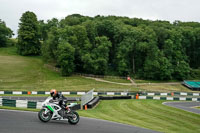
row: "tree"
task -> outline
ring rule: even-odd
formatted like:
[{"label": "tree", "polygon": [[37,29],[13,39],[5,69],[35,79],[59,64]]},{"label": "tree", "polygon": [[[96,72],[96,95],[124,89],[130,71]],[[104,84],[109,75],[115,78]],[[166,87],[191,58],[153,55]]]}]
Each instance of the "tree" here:
[{"label": "tree", "polygon": [[48,31],[47,28],[47,24],[42,20],[40,20],[39,23],[39,37],[40,35],[39,39],[42,41],[45,41],[47,38]]},{"label": "tree", "polygon": [[64,18],[66,19],[62,19],[60,23],[60,25],[63,29],[65,26],[70,26],[79,25],[84,22],[88,20],[89,19],[91,18],[89,17],[83,16],[79,14],[73,14],[68,16]]},{"label": "tree", "polygon": [[58,28],[54,27],[52,27],[49,32],[48,35],[48,39],[44,41],[44,43],[42,45],[42,50],[41,48],[43,59],[47,62],[51,62],[56,63],[57,61],[57,50],[59,42],[60,32],[60,30]]},{"label": "tree", "polygon": [[[174,68],[174,72],[172,73],[172,77],[176,79],[187,79],[189,77],[190,69],[188,61],[188,58],[186,54],[185,47],[186,46],[182,46],[182,42],[183,38],[181,31],[173,29],[168,31],[169,33],[169,37],[165,42],[163,49],[163,51],[166,57],[170,62],[172,65],[173,70]],[[184,77],[183,75],[184,73]]]},{"label": "tree", "polygon": [[104,36],[102,37],[96,37],[95,39],[95,43],[91,51],[92,52],[87,52],[82,56],[82,60],[84,63],[83,67],[86,72],[96,74],[105,74],[107,70],[108,65],[109,49],[111,47],[111,43],[108,39],[108,38]]},{"label": "tree", "polygon": [[191,55],[192,59],[190,60],[192,60],[194,64],[190,66],[193,66],[193,68],[200,68],[200,51],[199,53],[200,49],[200,27],[198,28],[196,28],[195,31],[195,38],[196,42],[192,45],[192,49],[194,49],[193,54],[191,50]]},{"label": "tree", "polygon": [[74,56],[75,50],[71,45],[71,44],[64,42],[60,42],[62,43],[59,43],[57,52],[58,56],[58,65],[62,66],[61,67],[61,73],[63,76],[67,76],[71,75],[74,71],[75,66],[74,63]]},{"label": "tree", "polygon": [[95,37],[99,36],[98,35],[97,30],[97,25],[95,21],[87,20],[89,21],[84,22],[83,25],[86,29],[88,38],[91,44],[94,44],[95,42]]},{"label": "tree", "polygon": [[13,34],[13,33],[10,28],[7,27],[5,23],[5,22],[0,19],[0,47],[4,47],[7,46],[8,40]]},{"label": "tree", "polygon": [[18,42],[17,46],[18,52],[20,55],[39,55],[40,53],[40,47],[41,47],[39,39],[39,26],[36,15],[32,12],[28,11],[24,13],[20,19],[18,34]]},{"label": "tree", "polygon": [[81,59],[84,53],[87,52],[88,52],[89,47],[91,47],[91,45],[87,36],[87,32],[85,27],[80,25],[76,25],[72,26],[64,26],[66,27],[62,29],[62,34],[61,32],[60,39],[63,40],[64,40],[72,45],[75,49],[75,61],[74,61],[76,65],[76,71],[81,72],[83,71],[83,63],[82,59]]}]

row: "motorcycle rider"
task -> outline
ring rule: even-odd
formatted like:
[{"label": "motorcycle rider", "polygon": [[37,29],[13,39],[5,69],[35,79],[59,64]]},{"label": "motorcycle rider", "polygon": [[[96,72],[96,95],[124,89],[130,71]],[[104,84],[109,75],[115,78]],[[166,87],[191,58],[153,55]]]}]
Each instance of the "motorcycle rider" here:
[{"label": "motorcycle rider", "polygon": [[67,101],[67,98],[62,95],[61,92],[57,92],[56,89],[52,89],[51,91],[50,89],[50,94],[52,98],[53,96],[53,100],[58,100],[59,102],[59,106],[63,109],[68,109],[66,105]]}]

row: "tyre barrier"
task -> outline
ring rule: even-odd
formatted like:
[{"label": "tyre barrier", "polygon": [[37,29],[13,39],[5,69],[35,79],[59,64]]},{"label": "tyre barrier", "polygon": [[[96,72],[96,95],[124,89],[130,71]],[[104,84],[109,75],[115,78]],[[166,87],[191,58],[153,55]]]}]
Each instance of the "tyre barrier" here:
[{"label": "tyre barrier", "polygon": [[72,110],[80,110],[81,109],[81,105],[79,104],[77,104],[69,108]]},{"label": "tyre barrier", "polygon": [[126,99],[132,99],[132,96],[100,96],[100,100],[113,100]]},{"label": "tyre barrier", "polygon": [[[5,99],[0,97],[0,106],[16,107],[21,108],[39,109],[43,108],[42,107],[42,102],[38,102],[23,100],[17,100]],[[138,96],[138,99],[145,99],[160,100],[177,101],[200,101],[200,98],[198,97],[171,97],[153,96]],[[87,104],[88,108],[93,108],[99,101],[100,100],[111,100],[128,99],[136,99],[136,96],[99,96],[101,97],[96,97],[91,101],[88,103]],[[77,110],[81,109],[81,105],[79,104],[77,104],[72,107],[69,107],[73,110]]]},{"label": "tyre barrier", "polygon": [[13,100],[0,98],[0,106],[2,106],[15,107],[24,108],[37,109],[41,109],[42,107],[42,102],[36,102],[24,100]]},{"label": "tyre barrier", "polygon": [[[139,100],[144,99],[160,100],[164,100],[177,101],[200,101],[200,98],[196,97],[170,97],[154,96],[138,96],[138,98]],[[136,99],[136,96],[100,96],[100,100],[112,100],[127,99]]]},{"label": "tyre barrier", "polygon": [[96,106],[100,99],[100,97],[94,97],[93,100],[88,103],[87,104],[88,109],[89,108],[94,108],[92,107]]},{"label": "tyre barrier", "polygon": [[[41,109],[42,107],[42,102],[36,102],[24,100],[13,100],[0,98],[0,106],[14,107],[21,108],[37,109]],[[74,106],[70,107],[72,110],[79,110],[81,108],[80,104],[74,104]]]},{"label": "tyre barrier", "polygon": [[149,96],[139,96],[138,100],[139,99],[149,99],[158,100],[162,100],[177,101],[200,101],[200,98],[194,97],[196,98],[192,97],[165,97],[153,96],[155,97]]},{"label": "tyre barrier", "polygon": [[100,100],[113,100],[113,97],[111,96],[100,96]]},{"label": "tyre barrier", "polygon": [[113,100],[126,99],[132,99],[132,97],[130,96],[113,96]]},{"label": "tyre barrier", "polygon": [[[98,95],[115,96],[132,96],[137,94],[141,95],[154,96],[158,95],[165,96],[171,96],[173,93],[173,95],[188,96],[200,96],[200,93],[198,92],[170,92],[170,93],[165,92],[159,93],[161,92],[143,92],[137,91],[139,92],[93,92],[94,95]],[[0,95],[8,94],[11,95],[36,95],[41,94],[46,95],[50,95],[50,92],[40,91],[0,91]],[[82,95],[86,94],[86,92],[60,92],[64,95]]]}]

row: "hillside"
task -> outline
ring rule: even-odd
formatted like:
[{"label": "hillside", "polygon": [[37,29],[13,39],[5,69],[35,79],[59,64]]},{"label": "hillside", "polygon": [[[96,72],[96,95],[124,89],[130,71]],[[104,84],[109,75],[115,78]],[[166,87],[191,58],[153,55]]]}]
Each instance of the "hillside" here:
[{"label": "hillside", "polygon": [[[87,91],[94,88],[98,91],[137,91],[141,90],[156,91],[189,91],[188,89],[179,84],[177,85],[166,85],[168,84],[151,85],[153,84],[135,86],[131,85],[122,85],[113,83],[105,82],[79,76],[62,77],[60,74],[48,68],[46,68],[40,56],[30,56],[28,57],[16,55],[16,47],[9,47],[7,48],[0,48],[0,90],[27,91],[27,90],[32,91],[36,90],[39,91],[43,90],[44,91],[48,91],[53,88],[57,89],[61,91]],[[119,80],[119,82],[126,82],[128,81],[123,81]],[[107,78],[103,80],[108,80]]]},{"label": "hillside", "polygon": [[130,89],[128,88],[135,89],[128,86],[118,85],[100,82],[98,82],[94,80],[85,78],[78,76],[65,77],[61,77],[60,74],[46,68],[40,56],[32,57],[28,57],[20,56],[16,55],[16,50],[13,46],[9,48],[0,48],[0,90],[43,90],[48,91],[53,88],[64,91],[86,91],[95,88],[110,88],[110,90],[115,89],[119,89],[121,90],[126,89]]}]

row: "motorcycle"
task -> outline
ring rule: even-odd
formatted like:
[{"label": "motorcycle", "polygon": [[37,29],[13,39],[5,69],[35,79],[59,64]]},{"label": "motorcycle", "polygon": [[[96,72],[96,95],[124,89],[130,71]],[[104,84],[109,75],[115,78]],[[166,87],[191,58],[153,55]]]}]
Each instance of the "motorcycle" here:
[{"label": "motorcycle", "polygon": [[73,106],[73,104],[67,105],[67,109],[64,109],[59,106],[58,101],[56,102],[53,101],[52,97],[48,97],[42,104],[42,109],[38,112],[38,116],[41,121],[43,122],[47,122],[51,120],[69,120],[67,121],[71,124],[75,124],[74,125],[78,123],[80,118],[79,119],[79,114],[75,111],[74,111],[69,108]]}]

